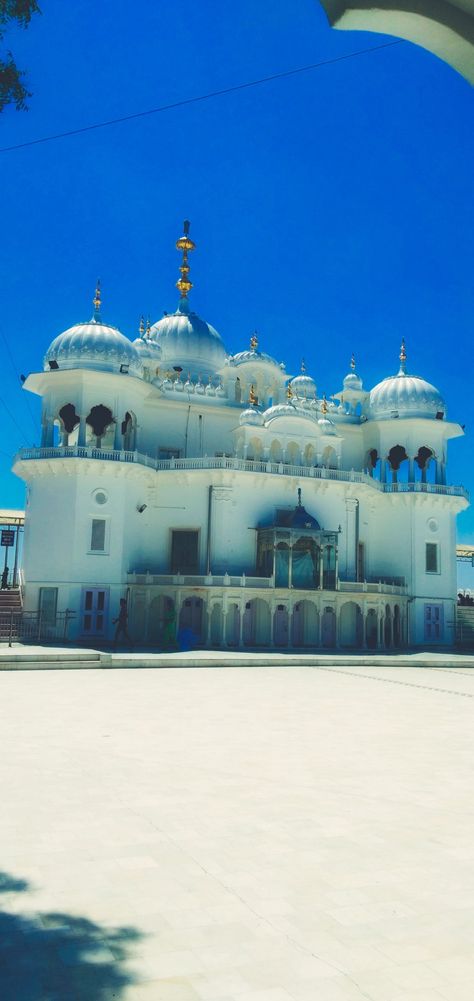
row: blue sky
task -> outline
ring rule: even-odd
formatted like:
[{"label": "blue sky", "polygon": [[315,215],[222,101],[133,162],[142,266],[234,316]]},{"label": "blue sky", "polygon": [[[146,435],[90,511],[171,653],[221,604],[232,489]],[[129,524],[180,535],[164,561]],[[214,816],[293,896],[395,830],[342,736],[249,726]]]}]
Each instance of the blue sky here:
[{"label": "blue sky", "polygon": [[[142,311],[154,320],[175,307],[178,257],[173,245],[187,216],[199,250],[192,256],[193,307],[219,330],[229,350],[244,349],[256,328],[262,346],[297,373],[302,355],[322,394],[338,391],[353,349],[367,389],[397,369],[401,336],[406,338],[409,370],[435,383],[444,393],[451,418],[467,425],[468,437],[452,444],[448,478],[474,491],[474,472],[470,407],[474,297],[472,262],[474,148],[473,89],[451,68],[420,48],[403,43],[238,93],[109,128],[0,155],[3,287],[0,334],[3,357],[3,441],[1,447],[2,506],[23,504],[23,486],[10,472],[12,454],[24,443],[38,442],[38,402],[21,390],[15,372],[37,371],[49,342],[65,327],[89,317],[96,276],[101,275],[105,318],[134,338]],[[32,96],[26,115],[9,110],[0,117],[0,143],[2,147],[168,103],[391,41],[384,36],[331,30],[318,0],[241,0],[235,5],[212,0],[75,1],[43,0],[43,13],[26,32],[9,32],[8,43],[27,72]],[[474,516],[470,511],[459,518],[460,539],[474,539]]]}]

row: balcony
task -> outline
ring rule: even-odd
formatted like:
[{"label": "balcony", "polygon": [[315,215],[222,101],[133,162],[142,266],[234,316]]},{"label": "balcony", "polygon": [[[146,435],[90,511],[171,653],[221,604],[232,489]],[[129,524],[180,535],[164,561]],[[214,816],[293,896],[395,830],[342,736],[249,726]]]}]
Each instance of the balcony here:
[{"label": "balcony", "polygon": [[120,463],[135,464],[157,471],[177,471],[224,470],[287,476],[332,481],[357,483],[383,493],[421,493],[460,497],[469,500],[469,495],[463,486],[446,485],[417,482],[411,483],[382,483],[362,471],[332,469],[321,467],[294,465],[282,462],[259,461],[226,456],[160,459],[135,451],[123,451],[86,446],[59,446],[43,448],[22,448],[15,457],[15,463],[34,460],[83,459]]},{"label": "balcony", "polygon": [[[275,577],[259,577],[247,575],[192,575],[170,574],[156,574],[148,572],[133,571],[127,574],[127,584],[146,586],[154,585],[164,586],[202,588],[213,587],[224,587],[254,589],[275,589]],[[408,591],[405,583],[401,578],[395,579],[381,578],[380,580],[360,581],[345,581],[339,580],[336,585],[336,590],[343,592],[377,594],[375,593],[406,595]],[[319,593],[320,588],[303,588],[305,592],[309,590]],[[295,587],[281,589],[290,590],[296,593],[299,589]],[[324,590],[334,590],[326,588]]]}]

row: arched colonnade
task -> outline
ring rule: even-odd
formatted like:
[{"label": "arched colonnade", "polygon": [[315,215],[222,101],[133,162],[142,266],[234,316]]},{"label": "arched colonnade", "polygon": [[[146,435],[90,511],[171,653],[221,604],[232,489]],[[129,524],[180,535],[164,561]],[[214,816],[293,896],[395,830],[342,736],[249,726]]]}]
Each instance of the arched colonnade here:
[{"label": "arched colonnade", "polygon": [[135,643],[163,647],[179,646],[183,648],[198,646],[214,648],[311,649],[396,649],[406,645],[406,605],[398,599],[381,596],[379,600],[351,597],[326,600],[322,595],[320,600],[272,597],[237,593],[221,595],[201,594],[178,589],[173,593],[147,593],[141,589],[135,593],[132,587],[130,626]]}]

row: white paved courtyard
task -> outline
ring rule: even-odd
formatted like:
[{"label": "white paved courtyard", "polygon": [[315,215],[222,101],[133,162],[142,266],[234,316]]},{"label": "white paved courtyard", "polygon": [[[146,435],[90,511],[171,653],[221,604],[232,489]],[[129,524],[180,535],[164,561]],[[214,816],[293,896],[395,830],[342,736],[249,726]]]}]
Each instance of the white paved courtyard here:
[{"label": "white paved courtyard", "polygon": [[0,994],[2,1001],[291,1001],[472,1001],[474,993],[474,671],[391,667],[284,668],[46,671],[5,672],[0,675],[0,849],[1,853]]}]

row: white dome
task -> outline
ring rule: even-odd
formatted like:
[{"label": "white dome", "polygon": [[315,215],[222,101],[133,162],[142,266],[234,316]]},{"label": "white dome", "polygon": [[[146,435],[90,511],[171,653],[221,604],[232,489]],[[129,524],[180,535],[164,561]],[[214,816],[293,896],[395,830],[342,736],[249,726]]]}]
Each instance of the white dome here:
[{"label": "white dome", "polygon": [[208,377],[221,369],[226,359],[226,349],[218,332],[191,310],[187,300],[182,299],[176,312],[165,316],[151,327],[150,338],[160,346],[162,354],[162,362],[169,367],[178,366],[187,371]]},{"label": "white dome", "polygon": [[439,414],[445,415],[446,409],[444,401],[437,389],[421,377],[410,375],[401,370],[398,374],[387,378],[374,387],[370,393],[370,416],[375,419],[387,419],[395,415],[402,417],[411,417],[434,418]]},{"label": "white dome", "polygon": [[314,379],[306,374],[302,374],[297,376],[290,381],[291,388],[294,394],[295,395],[300,398],[315,399],[316,397],[317,387]]},{"label": "white dome", "polygon": [[262,414],[258,411],[252,408],[248,408],[241,413],[239,420],[239,425],[255,425],[262,426],[264,422]]},{"label": "white dome", "polygon": [[140,337],[136,338],[132,345],[137,352],[143,365],[149,367],[149,363],[154,364],[158,364],[161,359],[161,349],[158,344],[147,337]]},{"label": "white dome", "polygon": [[249,349],[237,353],[230,357],[230,365],[238,366],[250,362],[264,364],[269,364],[280,369],[280,364],[272,357],[255,349]]},{"label": "white dome", "polygon": [[363,386],[362,379],[357,375],[355,371],[351,371],[351,372],[347,374],[343,380],[343,384],[344,390],[350,389],[353,390],[358,391],[362,390]]},{"label": "white dome", "polygon": [[106,325],[94,319],[88,322],[75,325],[63,332],[53,340],[44,357],[44,369],[49,370],[53,361],[61,369],[71,369],[82,368],[119,373],[122,366],[128,366],[129,373],[138,376],[141,372],[140,358],[134,346],[117,328]]},{"label": "white dome", "polygon": [[265,423],[266,423],[277,418],[284,417],[300,418],[301,419],[314,421],[317,419],[310,413],[308,413],[292,404],[277,404],[267,409],[263,415]]}]

